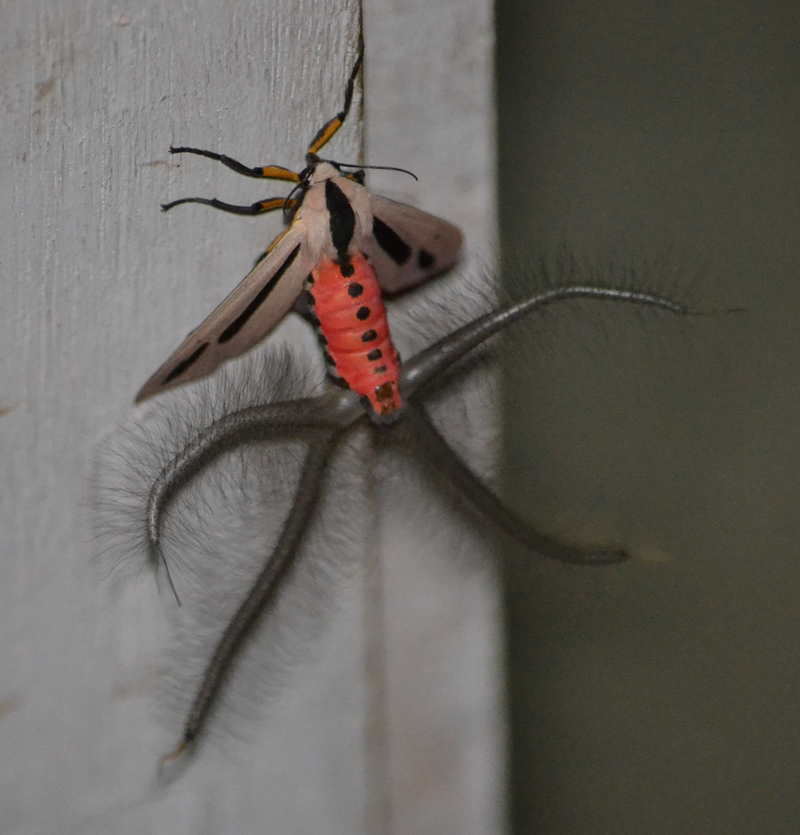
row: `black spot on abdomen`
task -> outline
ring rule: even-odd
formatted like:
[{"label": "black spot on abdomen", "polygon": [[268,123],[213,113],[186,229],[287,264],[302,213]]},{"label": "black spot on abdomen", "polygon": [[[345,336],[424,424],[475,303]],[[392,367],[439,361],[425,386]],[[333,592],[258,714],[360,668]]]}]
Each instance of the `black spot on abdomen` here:
[{"label": "black spot on abdomen", "polygon": [[417,261],[420,268],[426,270],[432,268],[436,262],[435,256],[426,250],[419,250],[417,257]]}]

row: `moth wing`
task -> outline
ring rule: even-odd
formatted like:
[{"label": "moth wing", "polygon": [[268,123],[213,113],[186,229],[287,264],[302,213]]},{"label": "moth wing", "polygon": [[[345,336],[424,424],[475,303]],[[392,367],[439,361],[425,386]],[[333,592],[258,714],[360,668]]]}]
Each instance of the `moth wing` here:
[{"label": "moth wing", "polygon": [[451,268],[457,262],[463,241],[462,233],[455,225],[413,207],[373,194],[372,199],[373,225],[373,235],[363,246],[364,253],[372,263],[382,290],[389,294],[396,294],[425,281]]},{"label": "moth wing", "polygon": [[225,362],[240,355],[260,341],[282,320],[301,291],[305,280],[315,265],[305,245],[305,236],[301,227],[291,227],[273,243],[265,256],[199,327],[192,331],[176,351],[143,386],[136,398],[137,403],[156,394],[208,375]]}]

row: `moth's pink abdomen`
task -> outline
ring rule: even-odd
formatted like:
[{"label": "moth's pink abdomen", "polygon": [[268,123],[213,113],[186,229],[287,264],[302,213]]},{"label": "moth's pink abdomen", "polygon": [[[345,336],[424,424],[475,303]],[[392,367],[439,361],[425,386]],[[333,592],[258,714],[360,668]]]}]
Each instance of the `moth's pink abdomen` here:
[{"label": "moth's pink abdomen", "polygon": [[398,386],[400,366],[396,350],[392,342],[381,291],[373,268],[361,253],[355,253],[346,264],[328,260],[317,265],[312,272],[313,283],[308,289],[314,299],[314,310],[319,323],[319,330],[325,341],[328,361],[334,365],[336,374],[343,379],[352,390],[368,399],[377,416],[388,416],[402,407]]}]

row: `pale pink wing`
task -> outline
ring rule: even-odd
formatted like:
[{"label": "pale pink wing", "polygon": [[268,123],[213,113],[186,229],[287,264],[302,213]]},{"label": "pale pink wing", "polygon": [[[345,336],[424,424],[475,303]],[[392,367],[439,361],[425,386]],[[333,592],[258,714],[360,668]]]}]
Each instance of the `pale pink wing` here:
[{"label": "pale pink wing", "polygon": [[284,317],[301,291],[305,280],[315,265],[307,253],[304,233],[301,227],[290,227],[276,242],[268,253],[199,327],[192,331],[176,351],[143,386],[136,398],[138,402],[164,391],[210,374],[226,361],[239,356],[264,338]]},{"label": "pale pink wing", "polygon": [[463,240],[460,230],[451,223],[410,206],[372,194],[373,236],[364,246],[364,251],[375,269],[380,286],[388,294],[398,293],[425,281],[451,268],[458,260]]}]

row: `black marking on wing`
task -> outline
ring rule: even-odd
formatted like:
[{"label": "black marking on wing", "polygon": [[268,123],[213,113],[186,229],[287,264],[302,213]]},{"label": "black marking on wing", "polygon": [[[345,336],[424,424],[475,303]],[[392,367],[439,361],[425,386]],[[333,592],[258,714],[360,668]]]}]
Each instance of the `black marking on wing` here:
[{"label": "black marking on wing", "polygon": [[370,361],[376,361],[382,358],[383,354],[381,349],[374,349],[367,354],[367,359]]},{"label": "black marking on wing", "polygon": [[196,362],[208,347],[210,343],[206,342],[198,347],[192,355],[177,365],[163,380],[162,385],[169,383],[180,376],[192,365]]},{"label": "black marking on wing", "polygon": [[348,260],[343,263],[340,263],[340,272],[343,277],[348,278],[352,276],[355,272],[355,268],[351,262]]},{"label": "black marking on wing", "polygon": [[356,318],[361,321],[363,321],[369,318],[371,312],[369,307],[363,306],[357,310],[356,314]]},{"label": "black marking on wing", "polygon": [[326,208],[328,209],[330,219],[329,223],[332,242],[340,258],[344,258],[350,246],[355,230],[356,219],[354,211],[348,199],[339,187],[331,180],[326,180],[325,187]]},{"label": "black marking on wing", "polygon": [[361,338],[362,342],[367,343],[373,341],[377,338],[377,332],[373,329],[369,329],[362,334]]},{"label": "black marking on wing", "polygon": [[363,293],[363,287],[359,282],[354,282],[349,285],[347,290],[348,294],[351,298],[356,298]]},{"label": "black marking on wing", "polygon": [[298,254],[301,244],[297,245],[288,256],[272,277],[257,294],[244,310],[219,336],[218,343],[222,344],[233,338],[246,324],[266,299],[277,283],[289,268]]},{"label": "black marking on wing", "polygon": [[373,217],[373,233],[375,238],[380,246],[389,257],[398,265],[403,265],[408,260],[412,253],[411,247],[403,241],[393,229],[377,217]]},{"label": "black marking on wing", "polygon": [[417,259],[419,267],[424,270],[427,270],[433,267],[436,261],[435,256],[426,250],[422,249],[418,252]]}]

